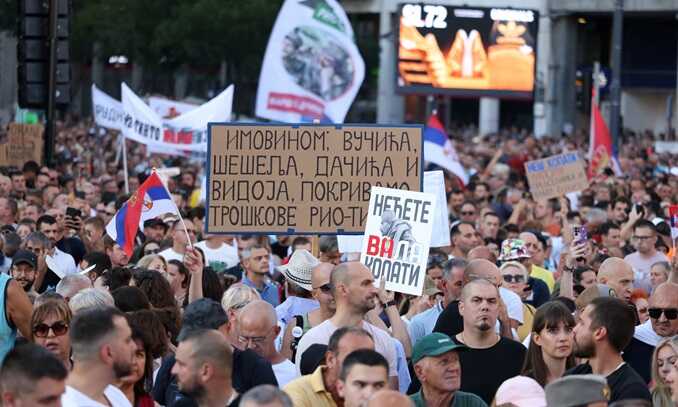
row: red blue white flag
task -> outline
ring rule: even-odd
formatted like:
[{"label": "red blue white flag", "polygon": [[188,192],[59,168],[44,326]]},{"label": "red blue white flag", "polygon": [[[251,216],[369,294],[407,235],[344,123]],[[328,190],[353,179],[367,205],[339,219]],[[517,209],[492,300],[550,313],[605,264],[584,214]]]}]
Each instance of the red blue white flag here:
[{"label": "red blue white flag", "polygon": [[128,256],[132,255],[135,242],[135,238],[140,226],[147,220],[152,219],[167,213],[173,213],[179,215],[178,210],[173,201],[171,196],[158,176],[154,171],[131,197],[122,206],[106,227],[106,232],[125,252]]},{"label": "red blue white flag", "polygon": [[424,160],[439,165],[454,174],[462,181],[464,185],[468,185],[469,179],[468,174],[460,162],[455,149],[443,126],[435,114],[432,114],[429,119],[427,125],[424,130]]}]

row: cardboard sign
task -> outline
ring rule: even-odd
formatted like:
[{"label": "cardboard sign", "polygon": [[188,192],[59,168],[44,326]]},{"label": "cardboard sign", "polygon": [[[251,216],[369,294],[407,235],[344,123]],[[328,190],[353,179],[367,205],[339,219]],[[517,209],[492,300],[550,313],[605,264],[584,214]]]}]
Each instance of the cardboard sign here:
[{"label": "cardboard sign", "polygon": [[368,215],[360,261],[371,270],[376,282],[386,279],[385,289],[415,295],[421,295],[423,291],[431,235],[436,216],[436,198],[434,194],[373,187],[371,195]]},{"label": "cardboard sign", "polygon": [[206,232],[211,233],[331,234],[363,234],[371,187],[382,186],[417,191],[421,190],[422,170],[422,128],[418,126],[384,127],[372,126],[270,125],[211,123],[209,127],[207,181]]},{"label": "cardboard sign", "polygon": [[0,166],[10,166],[22,168],[25,162],[33,160],[39,164],[42,163],[44,142],[43,135],[44,127],[40,124],[28,124],[10,123],[7,136],[7,140],[0,145]]},{"label": "cardboard sign", "polygon": [[571,192],[580,191],[586,189],[589,185],[584,162],[576,152],[569,152],[538,160],[532,161],[525,163],[526,174],[531,192],[535,200],[547,199],[561,196]]}]

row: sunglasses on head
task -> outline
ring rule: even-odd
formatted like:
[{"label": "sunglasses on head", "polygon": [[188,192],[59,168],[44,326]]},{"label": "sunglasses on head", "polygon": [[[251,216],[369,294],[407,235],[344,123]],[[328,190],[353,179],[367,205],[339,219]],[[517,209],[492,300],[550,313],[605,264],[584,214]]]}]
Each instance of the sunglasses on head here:
[{"label": "sunglasses on head", "polygon": [[523,275],[516,275],[504,274],[503,277],[504,281],[508,283],[514,283],[512,282],[519,283],[524,283],[525,281],[525,276]]},{"label": "sunglasses on head", "polygon": [[665,315],[666,319],[671,320],[675,320],[678,316],[678,308],[664,308],[666,309],[658,308],[651,308],[647,311],[652,319],[657,319],[661,317],[662,313]]},{"label": "sunglasses on head", "polygon": [[49,325],[42,323],[36,325],[33,329],[33,333],[36,337],[43,338],[47,337],[51,328],[55,336],[61,336],[65,335],[68,331],[68,325],[63,321],[58,321],[53,324]]}]

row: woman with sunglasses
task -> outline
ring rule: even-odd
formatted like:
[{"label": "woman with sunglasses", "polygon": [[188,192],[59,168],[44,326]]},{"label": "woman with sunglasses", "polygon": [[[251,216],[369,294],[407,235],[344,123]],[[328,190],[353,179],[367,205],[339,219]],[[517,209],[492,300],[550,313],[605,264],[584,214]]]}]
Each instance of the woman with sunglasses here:
[{"label": "woman with sunglasses", "polygon": [[524,265],[516,261],[508,261],[501,265],[500,270],[502,277],[502,286],[512,291],[520,297],[523,302],[523,324],[517,330],[518,336],[521,342],[529,335],[532,327],[533,318],[536,311],[532,305],[525,303],[529,293],[528,280],[529,274]]},{"label": "woman with sunglasses", "polygon": [[551,301],[542,305],[535,313],[529,345],[522,374],[536,380],[542,387],[561,377],[566,370],[575,366],[575,360],[572,354],[574,341],[573,330],[575,323],[574,318],[566,306],[558,301]]},{"label": "woman with sunglasses", "polygon": [[31,321],[31,327],[35,343],[46,348],[57,356],[64,364],[69,371],[72,367],[72,363],[70,359],[71,353],[71,345],[69,335],[69,325],[72,318],[72,314],[68,305],[64,299],[50,299],[33,310]]},{"label": "woman with sunglasses", "polygon": [[652,375],[651,390],[653,405],[659,407],[672,406],[671,395],[672,395],[670,385],[667,379],[674,365],[678,360],[678,354],[675,348],[678,348],[678,337],[675,336],[671,338],[667,338],[659,342],[655,348],[652,357]]}]

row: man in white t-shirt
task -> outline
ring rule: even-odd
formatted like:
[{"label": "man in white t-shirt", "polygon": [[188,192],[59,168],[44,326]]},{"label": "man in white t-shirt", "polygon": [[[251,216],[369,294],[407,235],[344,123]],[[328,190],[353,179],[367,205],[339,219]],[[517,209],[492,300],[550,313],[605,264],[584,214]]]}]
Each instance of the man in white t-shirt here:
[{"label": "man in white t-shirt", "polygon": [[196,237],[196,233],[194,225],[190,220],[184,218],[185,230],[181,221],[176,221],[172,227],[172,240],[173,244],[172,247],[166,249],[159,253],[167,262],[174,260],[182,261],[188,244],[187,234],[189,235],[192,243],[195,243]]},{"label": "man in white t-shirt", "polygon": [[97,407],[101,406],[120,407],[131,407],[131,403],[126,397],[113,383],[126,376],[132,372],[136,349],[136,345],[132,338],[132,332],[124,314],[115,308],[109,307],[84,309],[75,315],[70,326],[70,337],[72,349],[73,368],[67,380],[66,392],[61,397],[62,407]]},{"label": "man in white t-shirt", "polygon": [[282,355],[276,350],[275,341],[281,329],[277,322],[277,317],[273,306],[267,302],[262,300],[257,300],[251,302],[242,309],[238,315],[238,323],[239,333],[238,340],[241,346],[247,349],[251,349],[265,359],[271,364],[279,386],[283,387],[289,382],[298,377],[299,375],[295,366],[291,361]]},{"label": "man in white t-shirt", "polygon": [[662,261],[668,261],[667,257],[662,253],[656,250],[655,246],[657,239],[656,227],[652,222],[642,219],[634,223],[631,241],[636,251],[626,256],[624,259],[633,268],[634,274],[634,283],[635,287],[645,289],[648,293],[652,291],[652,286],[650,280],[650,270],[653,264]]},{"label": "man in white t-shirt", "polygon": [[[330,282],[336,305],[336,311],[333,317],[311,329],[303,336],[298,344],[295,363],[300,373],[301,357],[305,350],[313,344],[327,344],[331,335],[338,329],[342,327],[361,327],[372,335],[375,345],[375,350],[381,353],[389,363],[389,381],[391,388],[398,389],[397,359],[396,350],[389,333],[365,321],[365,314],[376,306],[378,289],[374,284],[374,277],[368,268],[359,262],[348,262],[337,265],[331,272]],[[396,306],[389,303],[384,306]]]},{"label": "man in white t-shirt", "polygon": [[196,243],[195,246],[203,250],[206,258],[206,262],[215,272],[220,273],[224,271],[228,268],[232,267],[238,264],[239,260],[237,248],[225,242],[226,237],[220,235],[206,234],[205,236],[205,240]]}]

